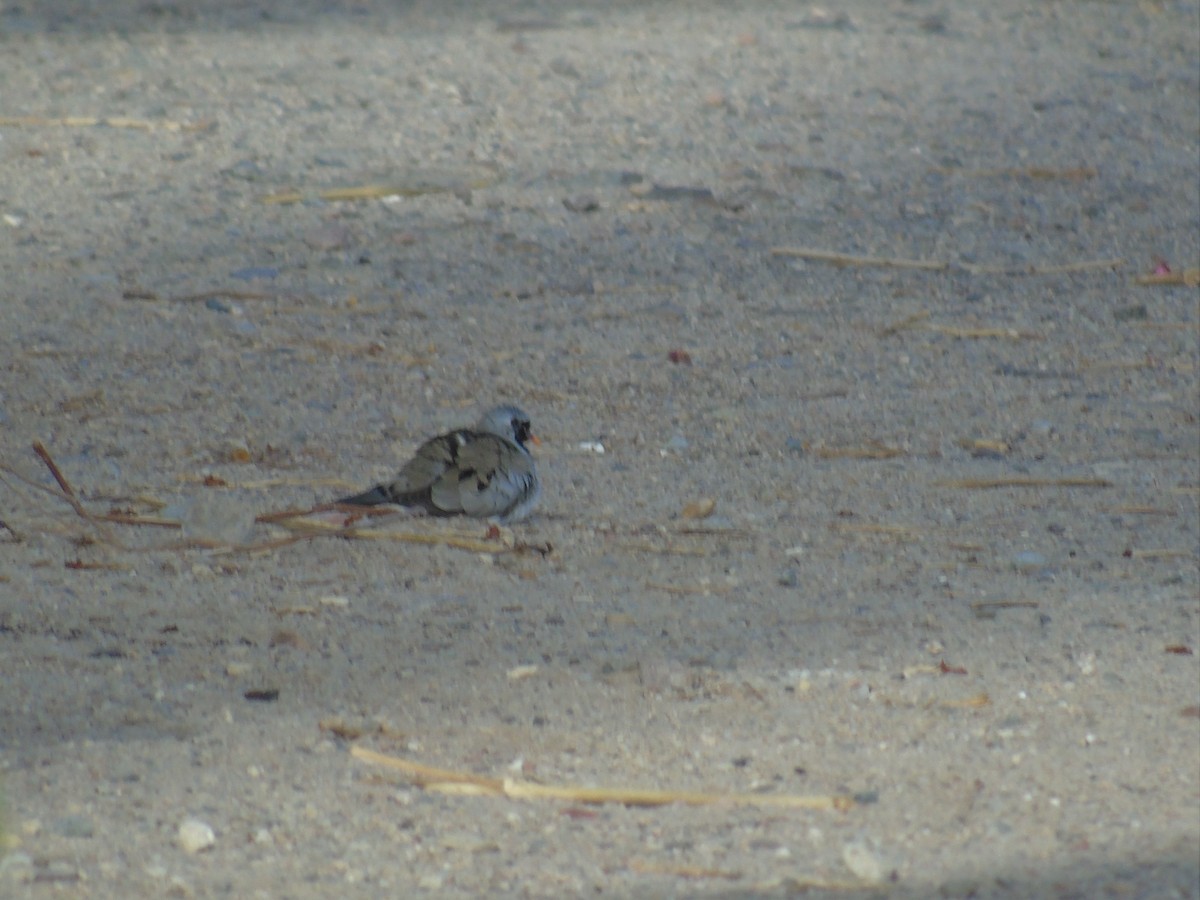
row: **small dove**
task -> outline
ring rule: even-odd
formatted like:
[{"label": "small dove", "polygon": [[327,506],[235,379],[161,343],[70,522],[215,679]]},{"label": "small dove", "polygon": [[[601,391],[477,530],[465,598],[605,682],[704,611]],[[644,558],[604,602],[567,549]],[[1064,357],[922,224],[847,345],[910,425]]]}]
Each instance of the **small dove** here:
[{"label": "small dove", "polygon": [[382,483],[362,493],[337,500],[338,504],[365,506],[396,504],[436,516],[462,515],[492,519],[502,524],[519,521],[527,517],[541,499],[541,484],[534,461],[525,442],[541,443],[531,431],[530,416],[514,405],[500,405],[486,412],[473,427],[454,430],[427,440],[391,481]]}]

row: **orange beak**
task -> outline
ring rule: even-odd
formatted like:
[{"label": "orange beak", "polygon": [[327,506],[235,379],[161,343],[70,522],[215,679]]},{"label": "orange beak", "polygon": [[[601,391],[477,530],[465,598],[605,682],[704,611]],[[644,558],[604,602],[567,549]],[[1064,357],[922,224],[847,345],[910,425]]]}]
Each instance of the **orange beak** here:
[{"label": "orange beak", "polygon": [[531,433],[529,436],[529,442],[536,446],[541,446],[542,442],[538,436]]}]

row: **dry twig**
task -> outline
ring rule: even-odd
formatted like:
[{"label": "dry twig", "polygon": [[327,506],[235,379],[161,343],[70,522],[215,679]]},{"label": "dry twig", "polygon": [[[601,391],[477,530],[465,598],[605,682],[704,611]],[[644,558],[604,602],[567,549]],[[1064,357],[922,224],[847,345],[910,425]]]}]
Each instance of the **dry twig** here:
[{"label": "dry twig", "polygon": [[868,267],[936,271],[960,271],[972,275],[990,275],[1033,276],[1067,274],[1106,269],[1117,269],[1125,262],[1118,258],[1086,260],[1063,264],[1037,265],[1018,267],[1000,265],[990,266],[965,263],[953,263],[942,260],[923,260],[893,257],[880,257],[848,254],[816,248],[778,246],[770,250],[771,255],[799,258],[827,262],[839,267]]}]

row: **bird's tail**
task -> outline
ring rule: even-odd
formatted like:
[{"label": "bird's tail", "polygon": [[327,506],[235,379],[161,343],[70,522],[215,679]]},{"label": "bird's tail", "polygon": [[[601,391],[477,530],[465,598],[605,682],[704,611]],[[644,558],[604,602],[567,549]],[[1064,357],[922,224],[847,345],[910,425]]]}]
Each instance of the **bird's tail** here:
[{"label": "bird's tail", "polygon": [[335,503],[343,505],[372,506],[387,503],[396,502],[386,490],[384,485],[377,485],[369,490],[359,494],[339,499]]}]

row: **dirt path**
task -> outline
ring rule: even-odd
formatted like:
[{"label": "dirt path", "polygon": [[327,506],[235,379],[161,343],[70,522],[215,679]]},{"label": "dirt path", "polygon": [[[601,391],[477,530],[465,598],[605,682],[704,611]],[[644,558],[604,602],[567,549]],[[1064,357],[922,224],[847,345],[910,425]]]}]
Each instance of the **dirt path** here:
[{"label": "dirt path", "polygon": [[[0,896],[601,897],[1180,897],[1200,894],[1200,452],[1197,287],[1137,281],[1200,266],[1200,8],[1194,3],[509,4],[213,2],[8,4],[0,20],[0,782],[4,795]],[[284,535],[254,514],[322,502],[384,476],[422,438],[503,399],[522,403],[543,439],[544,510],[510,536],[551,552],[490,553],[388,540],[321,538],[253,553],[162,547],[181,540],[245,545]],[[849,809],[801,810],[758,804],[652,808],[445,794],[350,756],[348,739],[410,761],[524,783],[849,798]],[[30,447],[41,440],[90,510],[166,518],[184,531],[78,518]],[[380,526],[429,536],[442,526],[417,520]]]}]

